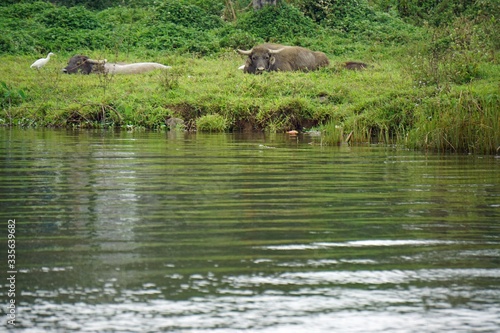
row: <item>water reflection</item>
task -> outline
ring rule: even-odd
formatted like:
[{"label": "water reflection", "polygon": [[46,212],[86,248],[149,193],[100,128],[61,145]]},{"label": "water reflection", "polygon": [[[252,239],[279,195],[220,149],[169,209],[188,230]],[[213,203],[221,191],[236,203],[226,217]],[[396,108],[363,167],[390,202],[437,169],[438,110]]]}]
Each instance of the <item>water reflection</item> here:
[{"label": "water reflection", "polygon": [[[496,279],[500,272],[496,270],[463,270],[320,272],[286,273],[274,276],[234,276],[218,282],[213,276],[190,276],[191,284],[182,287],[205,289],[207,284],[221,283],[216,295],[199,296],[177,300],[162,297],[160,288],[152,284],[142,286],[140,291],[127,290],[120,292],[110,283],[102,290],[96,289],[76,290],[72,293],[87,294],[86,305],[80,304],[35,303],[30,313],[45,314],[49,317],[30,317],[32,323],[38,322],[38,327],[52,328],[56,323],[60,328],[90,331],[187,331],[192,332],[249,330],[263,332],[285,331],[304,332],[312,330],[320,332],[335,331],[351,332],[382,331],[420,332],[424,329],[430,331],[481,331],[494,332],[499,326],[498,309],[484,308],[485,304],[494,304],[498,289],[484,285],[481,290],[469,284],[478,279]],[[116,301],[104,305],[93,302],[102,291],[114,295]],[[39,292],[38,297],[46,299],[57,296]],[[456,286],[444,287],[440,284],[444,281],[452,281]],[[77,320],[68,320],[63,318],[73,318],[78,314]],[[60,296],[69,291],[59,290]],[[57,318],[50,317],[54,312],[58,314]],[[371,289],[364,289],[362,285],[369,285]],[[282,290],[282,286],[287,286],[287,291]]]},{"label": "water reflection", "polygon": [[246,330],[254,332],[367,332],[373,332],[472,331],[493,332],[500,327],[499,281],[500,160],[488,157],[431,155],[378,146],[352,147],[324,147],[308,144],[314,139],[306,136],[268,135],[245,136],[236,134],[212,135],[178,133],[30,130],[0,129],[0,189],[2,229],[9,218],[16,218],[19,236],[18,277],[19,325],[25,330],[148,332],[232,332]]}]

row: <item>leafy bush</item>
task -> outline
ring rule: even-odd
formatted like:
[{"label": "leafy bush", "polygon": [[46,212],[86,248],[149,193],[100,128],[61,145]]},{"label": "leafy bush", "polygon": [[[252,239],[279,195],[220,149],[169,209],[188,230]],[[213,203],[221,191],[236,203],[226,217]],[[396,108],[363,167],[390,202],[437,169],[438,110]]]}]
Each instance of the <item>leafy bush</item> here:
[{"label": "leafy bush", "polygon": [[457,17],[477,7],[477,1],[465,0],[442,1],[430,0],[375,0],[379,7],[386,10],[391,9],[397,10],[400,15],[408,21],[414,24],[423,25],[428,23],[434,26],[438,26],[452,22]]},{"label": "leafy bush", "polygon": [[190,28],[196,29],[207,30],[221,27],[223,24],[222,20],[217,16],[207,13],[206,11],[199,7],[182,0],[166,0],[156,5],[154,9],[155,15],[153,20],[157,22],[166,22]]},{"label": "leafy bush", "polygon": [[217,132],[223,132],[227,129],[228,125],[228,121],[222,116],[218,114],[210,114],[202,116],[196,120],[196,126],[198,131]]},{"label": "leafy bush", "polygon": [[[97,1],[93,0],[49,0],[53,3],[59,6],[73,7],[74,6],[83,6],[86,8],[94,10],[100,10],[104,9],[121,4],[121,1],[119,2],[115,0],[101,0]],[[129,0],[127,5],[135,5],[139,4],[144,1],[138,0]]]},{"label": "leafy bush", "polygon": [[484,45],[480,35],[477,34],[474,25],[467,19],[456,20],[453,25],[447,27],[435,28],[430,30],[432,36],[430,40],[425,43],[419,44],[414,47],[419,50],[411,53],[414,54],[408,63],[409,69],[418,85],[436,85],[439,89],[450,83],[460,84],[469,82],[474,79],[480,77],[479,65],[482,60],[486,60],[488,52],[486,45]]},{"label": "leafy bush", "polygon": [[217,0],[191,0],[190,3],[192,3],[197,6],[201,8],[207,13],[211,15],[220,16],[223,11],[225,6],[223,1]]},{"label": "leafy bush", "polygon": [[326,23],[327,26],[335,27],[345,21],[354,19],[357,20],[369,18],[373,13],[364,0],[326,0],[303,0],[298,4],[301,10],[308,16],[318,23]]},{"label": "leafy bush", "polygon": [[170,23],[165,23],[147,27],[142,30],[138,36],[138,40],[137,45],[148,49],[163,50],[174,50],[180,53],[192,53],[200,55],[206,55],[215,53],[219,50],[219,46],[218,42],[212,34],[192,28],[177,25]]},{"label": "leafy bush", "polygon": [[371,8],[366,0],[296,0],[297,5],[304,14],[312,19],[317,23],[334,30],[338,33],[348,36],[355,39],[366,39],[379,41],[384,43],[401,42],[406,42],[416,33],[415,29],[398,18],[388,13],[378,12]]},{"label": "leafy bush", "polygon": [[463,90],[459,92],[452,92],[425,99],[416,113],[417,122],[413,128],[408,134],[408,146],[415,148],[421,148],[442,151],[464,152],[488,154],[495,154],[500,146],[500,138],[498,134],[500,130],[500,124],[498,116],[498,107],[500,100],[500,95],[496,93],[486,94],[482,92],[478,94],[468,90]]},{"label": "leafy bush", "polygon": [[8,85],[6,82],[0,81],[0,106],[2,109],[21,104],[26,98],[26,96],[23,90],[14,88]]},{"label": "leafy bush", "polygon": [[115,48],[116,44],[109,34],[109,33],[103,30],[69,30],[61,28],[47,28],[36,33],[36,48],[41,50],[39,52],[54,51],[67,51],[71,52],[80,49],[84,49],[95,50],[109,48]]},{"label": "leafy bush", "polygon": [[307,36],[314,37],[317,30],[317,25],[309,18],[305,16],[295,7],[284,4],[276,6],[267,6],[257,11],[250,11],[241,16],[236,23],[236,28],[268,41],[277,40],[284,40],[294,38],[297,36]]},{"label": "leafy bush", "polygon": [[88,10],[81,6],[68,8],[41,2],[11,5],[0,13],[0,28],[5,32],[0,39],[0,52],[9,53],[44,53],[50,51],[58,52],[62,51],[109,49],[128,52],[134,48],[142,48],[152,50],[171,50],[176,52],[203,55],[213,54],[219,51],[220,47],[216,34],[209,32],[214,28],[221,28],[224,24],[219,17],[209,14],[199,7],[186,2],[168,1],[156,3],[156,7],[146,8],[132,8],[122,7],[110,8],[98,13]]},{"label": "leafy bush", "polygon": [[17,53],[28,53],[32,52],[43,53],[50,51],[71,50],[82,48],[94,48],[103,44],[107,46],[106,39],[99,39],[103,35],[100,31],[100,24],[96,14],[82,7],[67,8],[63,7],[58,7],[49,3],[39,2],[17,4],[8,7],[0,15],[0,28],[4,33],[4,37],[0,37],[0,52]]},{"label": "leafy bush", "polygon": [[261,41],[250,33],[240,29],[236,29],[231,26],[226,27],[228,28],[223,28],[217,31],[217,35],[219,38],[221,47],[234,49],[238,48],[243,49],[249,49],[259,42]]},{"label": "leafy bush", "polygon": [[114,7],[95,13],[101,25],[101,26],[114,27],[112,28],[118,27],[122,25],[141,25],[150,20],[151,12],[146,8],[115,7]]},{"label": "leafy bush", "polygon": [[[2,22],[0,20],[0,30],[3,32],[0,36],[0,52],[7,53],[21,53],[40,52],[39,47],[36,46],[39,42],[38,33],[43,30],[43,26],[33,21],[28,21],[24,24],[23,29],[19,29],[19,22],[13,19],[9,19]],[[40,50],[44,53],[45,53],[45,50]]]},{"label": "leafy bush", "polygon": [[68,8],[64,7],[57,7],[45,10],[39,15],[38,21],[45,25],[47,27],[53,27],[67,29],[94,29],[98,28],[99,24],[94,13],[80,6]]},{"label": "leafy bush", "polygon": [[31,3],[18,3],[5,7],[1,7],[2,9],[0,12],[0,17],[5,18],[26,19],[30,19],[38,15],[43,12],[56,8],[55,6],[47,2],[39,1]]}]

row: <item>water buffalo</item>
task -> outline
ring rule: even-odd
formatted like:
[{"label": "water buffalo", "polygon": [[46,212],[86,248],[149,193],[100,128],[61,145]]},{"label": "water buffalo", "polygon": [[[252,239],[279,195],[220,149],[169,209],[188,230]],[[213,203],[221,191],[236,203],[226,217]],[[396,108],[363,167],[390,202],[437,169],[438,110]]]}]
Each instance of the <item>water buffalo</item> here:
[{"label": "water buffalo", "polygon": [[351,70],[362,70],[367,68],[368,66],[367,64],[360,62],[348,61],[350,62],[345,62],[344,65],[345,68]]},{"label": "water buffalo", "polygon": [[241,54],[248,55],[246,63],[243,69],[245,73],[259,74],[265,71],[309,71],[324,67],[329,65],[329,60],[323,52],[315,52],[302,47],[292,46],[288,46],[277,44],[270,44],[266,43],[254,47],[250,50],[237,50]]},{"label": "water buffalo", "polygon": [[166,66],[158,63],[148,62],[127,64],[109,63],[105,60],[94,60],[82,55],[74,55],[69,61],[67,66],[62,71],[69,74],[78,73],[84,74],[97,73],[122,74],[138,74],[148,72],[157,69],[167,69],[172,67]]}]

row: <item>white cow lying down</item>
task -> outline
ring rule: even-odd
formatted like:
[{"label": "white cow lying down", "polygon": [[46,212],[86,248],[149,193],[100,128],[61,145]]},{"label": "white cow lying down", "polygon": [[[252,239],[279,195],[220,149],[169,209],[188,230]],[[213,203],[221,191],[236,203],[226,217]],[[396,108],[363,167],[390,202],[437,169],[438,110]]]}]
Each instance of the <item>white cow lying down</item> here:
[{"label": "white cow lying down", "polygon": [[106,62],[104,65],[104,70],[110,74],[136,74],[143,73],[157,69],[168,69],[172,66],[166,66],[162,64],[151,62],[134,63],[130,64],[124,64],[110,63]]},{"label": "white cow lying down", "polygon": [[161,64],[152,62],[146,62],[127,64],[110,63],[106,60],[94,60],[82,55],[76,55],[69,60],[68,64],[62,71],[69,74],[78,73],[86,74],[95,73],[122,74],[138,74],[147,72],[158,69],[168,69],[172,67]]}]

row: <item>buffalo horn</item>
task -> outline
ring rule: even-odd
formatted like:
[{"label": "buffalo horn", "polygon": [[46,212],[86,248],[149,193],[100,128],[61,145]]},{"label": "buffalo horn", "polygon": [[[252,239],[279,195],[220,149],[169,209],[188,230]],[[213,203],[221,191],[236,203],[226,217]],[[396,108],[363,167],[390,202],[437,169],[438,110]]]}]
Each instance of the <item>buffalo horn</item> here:
[{"label": "buffalo horn", "polygon": [[101,60],[87,59],[86,62],[93,64],[103,64],[107,62],[107,59]]},{"label": "buffalo horn", "polygon": [[275,50],[269,49],[269,53],[272,54],[277,54],[284,50],[286,48],[282,48]]},{"label": "buffalo horn", "polygon": [[240,54],[249,55],[250,55],[252,51],[253,50],[243,50],[239,49],[237,50]]}]

